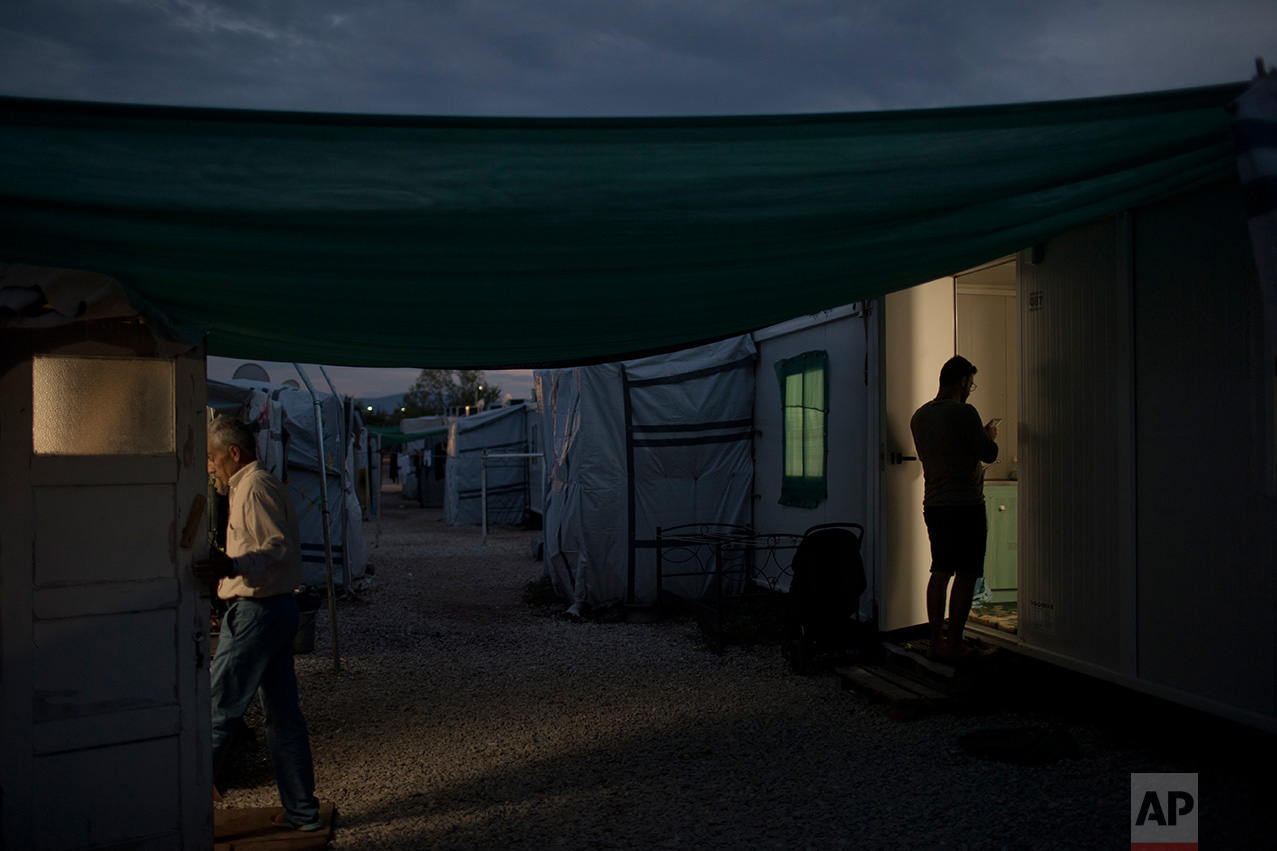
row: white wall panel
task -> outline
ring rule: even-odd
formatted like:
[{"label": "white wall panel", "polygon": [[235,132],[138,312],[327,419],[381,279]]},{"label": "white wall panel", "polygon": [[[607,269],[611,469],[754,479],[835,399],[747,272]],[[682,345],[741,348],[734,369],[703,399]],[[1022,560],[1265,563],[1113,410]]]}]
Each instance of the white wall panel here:
[{"label": "white wall panel", "polygon": [[1274,532],[1277,528],[1274,503],[1263,494],[1264,427],[1260,400],[1270,389],[1272,369],[1263,356],[1259,293],[1241,202],[1235,193],[1217,191],[1182,198],[1139,211],[1134,222],[1137,348],[1136,352],[1138,510],[1138,668],[1141,678],[1270,715],[1277,713],[1275,680]]},{"label": "white wall panel", "polygon": [[[755,488],[754,525],[760,532],[801,534],[812,525],[834,522],[859,522],[871,534],[867,503],[869,498],[867,403],[870,390],[866,382],[866,329],[864,317],[842,310],[837,317],[825,322],[819,316],[806,323],[785,323],[786,332],[775,335],[765,331],[755,336],[759,355],[755,394]],[[781,398],[773,364],[781,360],[812,350],[825,350],[829,356],[829,388],[827,428],[827,476],[828,498],[812,509],[779,504],[782,470]],[[862,555],[869,562],[869,540],[865,540]],[[868,592],[862,599],[870,615]],[[779,587],[788,589],[787,576]]]},{"label": "white wall panel", "polygon": [[1122,579],[1131,569],[1129,503],[1121,497],[1130,489],[1130,288],[1120,258],[1119,222],[1108,219],[1047,241],[1039,264],[1020,261],[1019,296],[1023,359],[1019,445],[1020,635],[1032,645],[1116,670],[1122,670],[1121,615]]}]

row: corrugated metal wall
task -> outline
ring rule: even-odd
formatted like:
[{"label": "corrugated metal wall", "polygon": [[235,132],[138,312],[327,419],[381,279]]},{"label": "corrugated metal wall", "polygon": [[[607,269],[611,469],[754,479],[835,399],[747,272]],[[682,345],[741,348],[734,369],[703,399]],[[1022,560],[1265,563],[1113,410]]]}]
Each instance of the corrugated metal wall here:
[{"label": "corrugated metal wall", "polygon": [[1131,366],[1131,300],[1119,220],[1110,218],[1048,241],[1037,259],[1026,251],[1019,260],[1018,290],[1022,358],[1019,448],[1020,634],[1028,644],[1116,670],[1129,668],[1129,641],[1124,646],[1119,621],[1122,599],[1128,599],[1131,553],[1130,492]]}]

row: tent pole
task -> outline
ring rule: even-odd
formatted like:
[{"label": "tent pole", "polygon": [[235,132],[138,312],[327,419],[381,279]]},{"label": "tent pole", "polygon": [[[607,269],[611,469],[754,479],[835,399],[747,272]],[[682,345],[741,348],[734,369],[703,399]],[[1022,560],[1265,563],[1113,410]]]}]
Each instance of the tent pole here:
[{"label": "tent pole", "polygon": [[348,469],[352,431],[353,399],[348,409],[345,398],[339,394],[327,373],[325,367],[321,365],[320,370],[335,397],[341,405],[345,424],[338,422],[339,442],[342,448],[342,463],[341,467],[342,497],[340,505],[341,537],[343,552],[342,559],[343,593],[348,594],[352,593],[352,573],[350,565],[350,545],[348,532],[349,520],[349,499],[353,486],[348,477]]},{"label": "tent pole", "polygon": [[317,446],[317,461],[320,489],[320,497],[324,543],[328,606],[330,622],[330,632],[334,673],[340,672],[340,659],[338,645],[337,625],[330,532],[330,515],[327,494],[322,422],[322,406],[314,387],[299,363],[293,363],[311,395],[314,412],[314,427]]},{"label": "tent pole", "polygon": [[369,454],[368,458],[369,472],[369,501],[375,521],[375,541],[374,548],[379,548],[381,499],[381,435],[369,432]]},{"label": "tent pole", "polygon": [[482,528],[482,544],[486,546],[487,530],[487,470],[488,450],[485,448],[481,464],[481,506]]}]

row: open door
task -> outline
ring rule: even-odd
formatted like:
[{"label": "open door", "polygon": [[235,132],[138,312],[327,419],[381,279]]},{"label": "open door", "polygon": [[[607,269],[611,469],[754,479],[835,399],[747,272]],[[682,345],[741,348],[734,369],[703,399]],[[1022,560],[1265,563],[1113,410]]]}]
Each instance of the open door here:
[{"label": "open door", "polygon": [[0,468],[4,484],[0,528],[0,622],[3,652],[0,698],[2,847],[13,849],[75,849],[88,848],[211,849],[213,833],[209,756],[208,607],[188,568],[207,547],[202,501],[205,490],[205,381],[202,349],[164,358],[143,322],[132,319],[82,323],[44,330],[7,330],[0,335]]},{"label": "open door", "polygon": [[881,570],[878,577],[879,630],[890,631],[927,622],[925,592],[930,570],[930,547],[922,512],[923,474],[913,443],[909,422],[915,410],[936,395],[940,367],[955,354],[954,278],[945,278],[885,296],[880,317],[880,391],[881,395],[880,454],[882,459]]},{"label": "open door", "polygon": [[985,423],[994,418],[1002,419],[997,440],[999,447],[999,459],[985,468],[983,487],[988,528],[983,584],[979,586],[967,626],[978,633],[983,628],[992,631],[992,637],[1007,640],[1018,631],[1018,554],[1019,502],[1018,459],[1020,358],[1016,260],[1013,255],[956,276],[957,353],[969,359],[977,368],[978,391],[968,400],[976,407]]}]

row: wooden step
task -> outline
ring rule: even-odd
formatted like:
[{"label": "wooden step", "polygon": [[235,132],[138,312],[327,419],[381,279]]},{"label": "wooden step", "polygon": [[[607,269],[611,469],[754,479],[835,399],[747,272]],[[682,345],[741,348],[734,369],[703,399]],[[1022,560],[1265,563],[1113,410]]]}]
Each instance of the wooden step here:
[{"label": "wooden step", "polygon": [[947,707],[951,698],[942,691],[912,677],[880,665],[854,665],[835,669],[839,677],[843,690],[853,690],[867,698],[870,702],[884,705],[894,717],[913,717]]},{"label": "wooden step", "polygon": [[932,660],[927,658],[924,651],[907,647],[891,642],[884,642],[882,646],[888,653],[887,659],[891,664],[899,666],[907,670],[915,671],[922,675],[935,677],[944,680],[952,681],[955,677],[957,672],[956,667],[950,663]]}]

